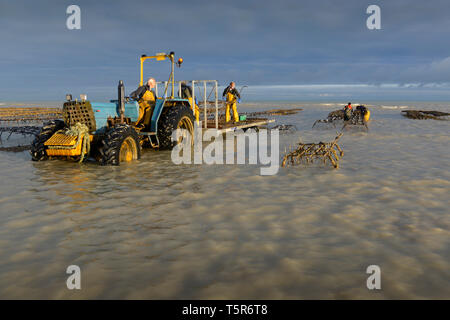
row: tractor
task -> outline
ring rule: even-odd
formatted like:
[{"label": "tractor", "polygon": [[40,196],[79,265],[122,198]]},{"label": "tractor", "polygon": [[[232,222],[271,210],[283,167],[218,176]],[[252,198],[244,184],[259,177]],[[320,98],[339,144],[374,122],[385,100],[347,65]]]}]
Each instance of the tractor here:
[{"label": "tractor", "polygon": [[[142,147],[149,147],[170,150],[185,137],[180,135],[173,139],[171,134],[177,129],[185,129],[180,132],[193,134],[194,128],[194,113],[191,104],[193,99],[184,99],[174,96],[175,83],[174,78],[175,63],[180,66],[183,61],[180,57],[176,63],[174,51],[168,54],[162,53],[151,56],[141,55],[140,60],[140,85],[143,86],[143,63],[150,58],[158,61],[171,60],[171,70],[163,98],[157,98],[151,109],[151,116],[146,118],[149,123],[137,125],[140,110],[139,102],[125,96],[124,82],[119,81],[118,90],[118,99],[107,102],[89,102],[86,95],[81,95],[79,99],[73,100],[70,94],[66,95],[66,101],[63,105],[63,120],[56,120],[46,123],[36,137],[32,144],[31,151],[32,160],[39,161],[57,158],[77,161],[81,162],[90,157],[95,159],[103,165],[118,165],[123,162],[129,162],[140,158]],[[166,93],[171,83],[171,94]]]}]

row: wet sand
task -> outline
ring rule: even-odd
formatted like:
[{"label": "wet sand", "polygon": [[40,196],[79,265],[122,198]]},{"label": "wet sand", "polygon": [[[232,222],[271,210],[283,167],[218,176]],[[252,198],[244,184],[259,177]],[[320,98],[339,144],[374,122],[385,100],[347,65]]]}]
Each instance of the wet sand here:
[{"label": "wet sand", "polygon": [[[372,119],[368,134],[362,130],[346,130],[340,142],[345,152],[338,170],[318,165],[283,168],[274,176],[260,176],[259,165],[173,165],[169,152],[145,151],[141,161],[118,167],[102,167],[94,163],[79,164],[60,161],[32,162],[28,152],[0,153],[0,298],[46,298],[231,299],[371,299],[450,298],[450,171],[450,122],[444,121],[406,119],[400,115],[403,106],[413,109],[449,111],[449,104],[429,103],[382,103],[370,107]],[[331,141],[339,128],[321,126],[311,129],[313,123],[342,105],[297,102],[293,103],[250,103],[239,106],[244,112],[279,108],[304,108],[298,114],[290,116],[274,116],[278,124],[295,124],[297,132],[280,136],[280,158],[285,146],[295,143],[300,136],[304,142]],[[82,274],[82,290],[70,292],[66,287],[66,267],[72,264],[80,265]],[[382,290],[374,292],[366,288],[366,267],[372,264],[380,265],[382,273]]]}]

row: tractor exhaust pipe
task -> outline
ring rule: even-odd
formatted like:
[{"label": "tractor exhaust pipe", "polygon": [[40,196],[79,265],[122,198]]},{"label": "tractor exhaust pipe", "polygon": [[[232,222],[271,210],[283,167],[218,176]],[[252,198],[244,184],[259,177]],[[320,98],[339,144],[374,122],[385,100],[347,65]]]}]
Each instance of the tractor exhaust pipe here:
[{"label": "tractor exhaust pipe", "polygon": [[119,81],[118,90],[118,99],[119,107],[120,119],[120,123],[123,124],[124,122],[125,103],[125,92],[124,85],[122,80]]}]

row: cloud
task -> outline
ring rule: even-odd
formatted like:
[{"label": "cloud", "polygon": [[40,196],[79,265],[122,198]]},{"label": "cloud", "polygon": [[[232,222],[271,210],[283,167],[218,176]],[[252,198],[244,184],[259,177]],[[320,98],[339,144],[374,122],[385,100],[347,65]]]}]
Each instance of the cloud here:
[{"label": "cloud", "polygon": [[[319,84],[340,83],[344,84],[419,83],[450,83],[449,61],[450,42],[442,40],[450,38],[450,3],[446,0],[434,0],[433,5],[419,0],[376,1],[381,7],[382,31],[371,31],[366,28],[366,8],[374,1],[356,0],[343,1],[323,0],[283,0],[270,2],[229,0],[155,1],[92,1],[80,0],[76,2],[82,9],[82,30],[70,31],[65,28],[66,9],[73,1],[45,0],[32,2],[17,0],[0,2],[0,59],[2,99],[15,99],[26,81],[30,81],[37,94],[47,99],[53,99],[66,90],[85,91],[91,87],[113,87],[120,78],[131,88],[138,83],[138,55],[172,50],[185,59],[183,67],[177,70],[177,76],[184,79],[203,78],[216,78],[223,84],[232,80],[251,85],[286,84]],[[150,65],[146,70],[159,79],[165,79],[168,74],[168,65]],[[110,91],[99,92],[99,96],[107,97]],[[22,95],[32,97],[28,89]]]},{"label": "cloud", "polygon": [[447,73],[447,75],[450,71],[450,57],[445,58],[445,59],[431,63],[430,67],[430,71],[435,72],[440,72]]}]

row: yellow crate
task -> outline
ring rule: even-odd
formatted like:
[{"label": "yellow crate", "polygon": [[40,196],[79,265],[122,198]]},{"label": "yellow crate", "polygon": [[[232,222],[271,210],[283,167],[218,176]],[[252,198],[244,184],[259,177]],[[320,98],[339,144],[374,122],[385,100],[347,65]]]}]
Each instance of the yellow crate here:
[{"label": "yellow crate", "polygon": [[48,156],[79,156],[81,155],[81,151],[82,143],[80,143],[76,148],[70,149],[53,149],[50,145],[46,151]]},{"label": "yellow crate", "polygon": [[[82,140],[77,146],[77,136],[70,136],[63,134],[58,133],[53,135],[53,136],[43,144],[48,147],[46,151],[48,156],[81,156]],[[93,139],[93,135],[89,135],[91,142]],[[60,147],[64,147],[64,149],[58,148]]]},{"label": "yellow crate", "polygon": [[49,139],[43,144],[46,146],[61,146],[68,147],[73,146],[76,144],[77,140],[77,136],[71,136],[60,133],[56,133]]}]

